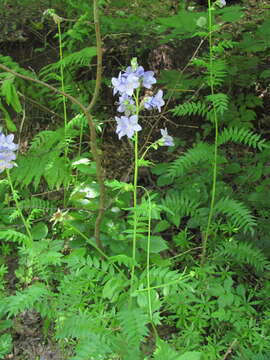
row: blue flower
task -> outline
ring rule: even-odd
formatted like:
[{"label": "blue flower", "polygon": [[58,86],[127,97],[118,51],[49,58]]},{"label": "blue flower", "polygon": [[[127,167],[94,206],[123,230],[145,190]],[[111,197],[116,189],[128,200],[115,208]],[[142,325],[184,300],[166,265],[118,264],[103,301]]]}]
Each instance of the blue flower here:
[{"label": "blue flower", "polygon": [[6,136],[4,134],[0,133],[0,173],[4,171],[5,169],[9,169],[16,165],[13,160],[15,160],[16,156],[14,152],[18,149],[18,145],[13,142],[14,137],[13,133]]},{"label": "blue flower", "polygon": [[226,6],[226,0],[219,0],[219,5],[222,7]]},{"label": "blue flower", "polygon": [[160,140],[161,145],[166,146],[174,146],[174,141],[172,137],[168,135],[168,133],[167,128],[159,130],[161,131],[162,138]]},{"label": "blue flower", "polygon": [[129,67],[127,67],[125,72],[124,75],[125,76],[127,76],[132,73],[138,77],[138,78],[142,78],[142,77],[144,74],[144,68],[142,66],[138,66],[134,71],[130,65]]},{"label": "blue flower", "polygon": [[121,95],[119,99],[119,105],[117,109],[118,112],[124,112],[126,116],[130,116],[130,115],[135,113],[136,111],[136,106],[134,101],[131,97],[124,93],[124,94]]},{"label": "blue flower", "polygon": [[141,130],[142,129],[140,125],[138,123],[138,117],[137,115],[133,115],[129,117],[126,116],[116,117],[115,118],[117,122],[117,127],[116,132],[118,135],[119,139],[127,134],[128,138],[132,138],[135,132],[137,132]]},{"label": "blue flower", "polygon": [[148,97],[145,99],[144,106],[147,110],[149,110],[157,108],[160,113],[161,111],[161,105],[162,107],[165,103],[162,97],[163,97],[163,91],[161,90],[159,90],[156,95],[152,97]]},{"label": "blue flower", "polygon": [[149,89],[153,86],[151,85],[156,83],[156,80],[153,75],[154,75],[154,72],[152,71],[146,71],[145,73],[144,71],[143,78],[143,85],[145,88]]},{"label": "blue flower", "polygon": [[140,86],[139,79],[134,73],[127,74],[123,74],[120,72],[118,76],[118,78],[112,78],[112,84],[114,88],[113,92],[114,96],[118,91],[121,94],[126,94],[132,97],[134,90]]}]

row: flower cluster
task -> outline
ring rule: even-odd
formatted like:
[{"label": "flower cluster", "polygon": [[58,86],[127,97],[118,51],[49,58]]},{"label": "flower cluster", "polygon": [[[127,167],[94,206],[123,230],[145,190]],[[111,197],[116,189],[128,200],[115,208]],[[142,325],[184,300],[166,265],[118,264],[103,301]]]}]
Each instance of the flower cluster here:
[{"label": "flower cluster", "polygon": [[[134,134],[142,129],[138,122],[138,114],[141,109],[151,110],[156,109],[161,113],[161,107],[165,104],[163,98],[163,91],[159,90],[154,96],[145,95],[141,101],[139,98],[139,93],[141,88],[151,89],[156,82],[153,71],[145,71],[143,67],[138,65],[135,57],[131,62],[131,66],[127,67],[124,72],[120,72],[117,78],[112,78],[113,92],[114,95],[118,94],[119,96],[117,111],[124,114],[123,116],[115,118],[117,123],[116,133],[118,134],[119,139],[125,135],[132,139]],[[163,129],[162,138],[165,141],[161,141],[158,143],[168,146],[173,146],[173,140],[167,133],[167,129]]]},{"label": "flower cluster", "polygon": [[6,136],[4,134],[0,133],[0,173],[4,171],[5,169],[9,169],[16,165],[17,164],[13,162],[16,158],[16,156],[14,152],[18,149],[18,145],[13,142],[14,136],[15,135],[11,134]]}]

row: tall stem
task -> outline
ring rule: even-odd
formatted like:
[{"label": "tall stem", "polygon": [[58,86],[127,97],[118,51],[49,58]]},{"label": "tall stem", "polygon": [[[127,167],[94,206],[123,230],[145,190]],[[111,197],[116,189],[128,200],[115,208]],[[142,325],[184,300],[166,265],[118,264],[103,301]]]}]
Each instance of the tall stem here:
[{"label": "tall stem", "polygon": [[[134,171],[133,192],[133,231],[132,252],[132,257],[133,261],[131,273],[131,289],[133,289],[135,272],[136,253],[137,237],[137,198],[138,176],[138,132],[135,132],[134,141]],[[137,89],[135,97],[136,107],[136,112],[137,118],[139,115],[139,89]]]},{"label": "tall stem", "polygon": [[[216,109],[215,105],[213,103],[213,110],[214,120],[215,132],[214,155],[213,167],[212,180],[212,184],[211,199],[210,208],[207,225],[206,231],[203,239],[202,248],[203,246],[201,261],[202,265],[205,262],[206,258],[207,245],[208,241],[211,224],[213,216],[215,199],[216,193],[217,168],[218,141],[218,121]],[[210,59],[209,64],[209,77],[210,83],[211,93],[213,96],[215,92],[214,89],[214,84],[213,61],[214,61],[213,56],[212,31],[212,9],[211,0],[208,0],[208,11],[209,33],[209,55]]]},{"label": "tall stem", "polygon": [[[61,23],[60,17],[57,22],[59,41],[59,48],[60,66],[61,86],[61,87],[62,92],[65,92],[64,78],[63,61],[62,63],[63,57],[62,44],[61,27],[60,23]],[[64,120],[64,136],[65,142],[66,142],[67,135],[66,137],[67,130],[67,113],[66,102],[66,98],[63,94],[62,97],[63,106]],[[67,162],[68,148],[65,143],[64,155],[65,161],[66,162]],[[64,187],[64,207],[66,207],[66,190]]]}]

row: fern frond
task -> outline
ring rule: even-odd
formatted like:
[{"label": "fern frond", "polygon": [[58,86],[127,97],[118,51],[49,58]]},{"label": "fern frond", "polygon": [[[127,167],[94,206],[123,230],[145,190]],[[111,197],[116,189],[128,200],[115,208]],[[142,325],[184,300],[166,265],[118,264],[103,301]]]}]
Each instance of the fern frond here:
[{"label": "fern frond", "polygon": [[208,106],[204,103],[199,101],[197,102],[189,102],[182,104],[179,105],[172,109],[173,115],[178,116],[185,116],[198,115],[204,117],[206,117],[209,110],[209,106]]},{"label": "fern frond", "polygon": [[139,348],[140,344],[148,334],[148,330],[147,325],[148,321],[148,317],[141,308],[134,308],[132,309],[123,309],[118,313],[117,317],[122,330],[121,332],[123,336],[126,343],[130,345],[130,350],[134,349],[135,351]]},{"label": "fern frond", "polygon": [[45,284],[41,283],[35,283],[26,289],[22,291],[18,291],[15,295],[9,297],[9,303],[8,301],[6,312],[11,316],[16,315],[19,313],[28,309],[33,309],[35,304],[44,300],[44,298],[50,295],[50,293]]},{"label": "fern frond", "polygon": [[76,346],[75,351],[76,355],[68,359],[73,360],[88,360],[105,359],[112,358],[108,356],[112,352],[109,346],[107,345],[105,337],[101,337],[101,336],[92,332],[93,333],[88,333],[88,337],[87,338],[79,339],[78,343]]},{"label": "fern frond", "polygon": [[187,216],[191,216],[195,215],[196,210],[200,204],[195,200],[192,199],[186,195],[178,192],[174,192],[166,195],[165,199],[162,200],[162,205],[166,207],[165,208],[170,210],[170,212],[166,211],[166,216],[170,222],[174,224],[177,227],[179,227],[182,217]]},{"label": "fern frond", "polygon": [[87,126],[88,124],[86,117],[82,114],[78,114],[68,122],[67,127],[68,128],[79,128],[83,127],[83,128]]},{"label": "fern frond", "polygon": [[173,178],[177,177],[182,176],[187,172],[187,170],[204,161],[208,161],[213,162],[213,147],[205,143],[198,143],[194,148],[190,149],[183,155],[179,157],[170,164],[168,168],[168,176]]},{"label": "fern frond", "polygon": [[19,202],[20,207],[23,211],[23,209],[29,210],[32,209],[40,209],[46,211],[56,211],[57,209],[50,201],[46,200],[44,200],[35,196],[32,196],[31,198],[23,200]]},{"label": "fern frond", "polygon": [[270,263],[264,255],[260,249],[256,248],[249,243],[243,242],[239,243],[232,239],[232,240],[226,242],[219,247],[216,252],[216,255],[225,261],[229,259],[234,261],[236,264],[243,265],[249,264],[258,272],[264,271],[270,269]]},{"label": "fern frond", "polygon": [[57,329],[56,336],[58,339],[69,338],[74,338],[79,339],[86,338],[90,332],[96,329],[97,327],[97,319],[93,318],[93,316],[91,316],[85,313],[80,313],[82,314],[75,314],[67,317],[60,322],[59,321],[59,325]]},{"label": "fern frond", "polygon": [[158,339],[157,344],[157,346],[154,353],[154,360],[165,360],[163,359],[170,360],[175,360],[178,358],[179,354],[166,342],[160,339]]},{"label": "fern frond", "polygon": [[70,147],[73,142],[73,138],[78,135],[78,131],[70,128],[64,137],[64,129],[59,129],[55,131],[41,131],[33,140],[28,154],[18,157],[17,161],[18,167],[12,172],[12,176],[17,184],[23,187],[27,186],[32,182],[36,190],[43,176],[51,189],[54,187],[58,188],[62,185],[66,185],[71,178],[71,171],[70,173],[71,166],[69,158],[64,159],[63,154],[65,149]]},{"label": "fern frond", "polygon": [[212,70],[211,68],[212,74],[212,76],[210,76],[210,62],[207,66],[207,79],[206,79],[209,86],[211,85],[211,82],[213,82],[213,85],[216,86],[222,85],[227,74],[227,65],[225,61],[221,59],[215,59],[212,64]]},{"label": "fern frond", "polygon": [[237,143],[244,144],[254,148],[259,148],[257,149],[261,150],[268,147],[265,143],[265,140],[261,138],[260,134],[256,134],[248,129],[244,128],[230,127],[223,130],[218,139],[218,145],[222,145],[230,141]]},{"label": "fern frond", "polygon": [[14,230],[1,230],[0,233],[0,239],[6,241],[18,242],[20,244],[25,244],[25,245],[29,244],[30,240],[28,236],[22,233],[18,232]]},{"label": "fern frond", "polygon": [[40,75],[45,79],[43,80],[48,80],[49,77],[50,79],[50,73],[54,72],[59,70],[61,65],[65,67],[84,66],[86,66],[90,64],[91,60],[92,57],[96,56],[96,47],[86,47],[81,50],[76,52],[72,52],[71,54],[64,56],[64,58],[55,63],[49,65],[45,67],[41,70]]},{"label": "fern frond", "polygon": [[241,202],[227,197],[221,199],[216,203],[215,208],[216,213],[221,213],[229,217],[233,221],[234,225],[240,229],[243,229],[245,233],[249,231],[253,236],[254,232],[254,228],[257,224],[256,223],[255,218],[251,213],[251,211]]},{"label": "fern frond", "polygon": [[212,106],[214,106],[217,112],[217,113],[222,115],[228,108],[228,104],[229,100],[227,95],[223,93],[215,93],[217,94],[212,94],[207,96],[206,99],[211,102]]}]

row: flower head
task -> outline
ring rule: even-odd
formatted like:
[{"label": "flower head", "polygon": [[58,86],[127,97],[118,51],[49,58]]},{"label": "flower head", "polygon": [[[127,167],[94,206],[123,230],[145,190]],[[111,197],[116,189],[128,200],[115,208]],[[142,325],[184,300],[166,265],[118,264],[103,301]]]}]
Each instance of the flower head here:
[{"label": "flower head", "polygon": [[149,89],[153,86],[151,85],[156,83],[156,80],[153,75],[154,75],[154,72],[152,71],[147,71],[145,72],[144,72],[142,80],[143,86],[148,89]]},{"label": "flower head", "polygon": [[13,133],[6,136],[4,134],[0,133],[0,173],[4,171],[5,169],[9,169],[17,165],[13,162],[16,158],[16,156],[14,152],[18,149],[18,145],[13,142],[14,137]]},{"label": "flower head", "polygon": [[116,117],[115,118],[117,122],[117,126],[116,133],[117,133],[120,140],[122,137],[126,135],[130,138],[132,138],[135,132],[137,132],[141,130],[142,129],[140,125],[138,123],[138,117],[137,115],[133,115],[129,117],[126,116]]},{"label": "flower head", "polygon": [[162,97],[163,97],[163,91],[161,90],[159,90],[155,96],[146,98],[146,99],[144,103],[144,107],[148,110],[154,109],[157,108],[160,113],[161,111],[161,105],[162,107],[165,103]]},{"label": "flower head", "polygon": [[219,5],[222,7],[226,6],[226,0],[219,0]]},{"label": "flower head", "polygon": [[121,95],[119,99],[119,105],[117,109],[118,112],[124,112],[126,116],[130,116],[130,115],[135,113],[136,111],[136,107],[135,102],[131,97],[124,93],[124,94]]},{"label": "flower head", "polygon": [[161,129],[161,133],[162,137],[160,140],[161,145],[166,146],[174,146],[174,141],[172,137],[168,135],[168,132],[166,127],[165,129]]},{"label": "flower head", "polygon": [[122,74],[121,71],[118,76],[118,78],[112,78],[112,84],[114,88],[113,92],[114,96],[118,91],[121,95],[125,94],[132,97],[134,90],[140,86],[138,75],[137,77],[134,73],[125,74],[127,73]]}]

